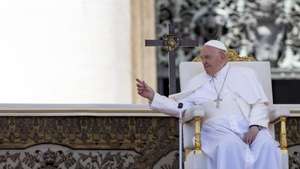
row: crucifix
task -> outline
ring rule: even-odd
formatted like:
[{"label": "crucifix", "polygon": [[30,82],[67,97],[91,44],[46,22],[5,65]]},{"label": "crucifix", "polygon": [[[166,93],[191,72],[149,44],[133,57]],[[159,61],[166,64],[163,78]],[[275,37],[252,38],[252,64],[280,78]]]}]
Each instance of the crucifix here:
[{"label": "crucifix", "polygon": [[176,57],[176,50],[180,47],[194,47],[198,46],[198,42],[194,40],[187,39],[183,39],[181,34],[179,33],[175,33],[175,27],[173,23],[172,22],[169,26],[169,33],[163,36],[161,40],[145,40],[145,46],[158,46],[163,47],[168,51],[169,57],[169,69],[168,67],[169,73],[169,95],[172,94],[176,93],[176,67],[175,63]]},{"label": "crucifix", "polygon": [[220,102],[223,101],[218,95],[217,99],[214,100],[215,103],[216,101],[216,108],[219,108],[220,106]]}]

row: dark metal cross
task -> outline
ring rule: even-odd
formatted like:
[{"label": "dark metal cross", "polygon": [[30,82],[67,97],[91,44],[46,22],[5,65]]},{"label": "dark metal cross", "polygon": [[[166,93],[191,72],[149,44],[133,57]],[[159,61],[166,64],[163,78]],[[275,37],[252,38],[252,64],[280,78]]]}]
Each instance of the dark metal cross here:
[{"label": "dark metal cross", "polygon": [[175,29],[174,24],[171,23],[169,26],[169,34],[164,35],[162,38],[162,40],[145,40],[145,46],[159,46],[163,47],[168,51],[169,55],[169,94],[177,93],[176,92],[176,67],[175,63],[176,55],[176,50],[180,47],[194,47],[198,46],[198,42],[194,40],[187,39],[183,39],[181,34],[179,33],[175,33]]}]

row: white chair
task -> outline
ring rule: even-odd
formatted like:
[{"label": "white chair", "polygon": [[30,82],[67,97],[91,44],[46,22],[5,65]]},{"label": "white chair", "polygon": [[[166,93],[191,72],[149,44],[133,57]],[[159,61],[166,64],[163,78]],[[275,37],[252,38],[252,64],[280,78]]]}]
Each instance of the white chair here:
[{"label": "white chair", "polygon": [[[195,116],[193,120],[184,124],[183,129],[183,141],[185,153],[185,162],[184,160],[185,169],[206,169],[205,156],[201,151],[200,133],[201,133],[200,129],[201,117]],[[286,115],[287,117],[290,111],[282,109],[279,107],[273,106],[270,113],[270,129],[274,136],[274,123],[280,122],[280,147],[282,154],[282,160],[283,164],[282,169],[288,169],[288,154],[287,150],[286,129]],[[237,62],[231,62],[228,64],[237,64],[240,66],[244,66],[252,68],[256,73],[258,79],[261,83],[265,92],[271,103],[273,103],[272,91],[270,66],[269,62],[265,62],[247,61],[241,61]],[[196,75],[204,71],[203,67],[201,62],[184,62],[180,64],[179,73],[180,71],[180,84],[182,89],[186,86],[188,81]]]}]

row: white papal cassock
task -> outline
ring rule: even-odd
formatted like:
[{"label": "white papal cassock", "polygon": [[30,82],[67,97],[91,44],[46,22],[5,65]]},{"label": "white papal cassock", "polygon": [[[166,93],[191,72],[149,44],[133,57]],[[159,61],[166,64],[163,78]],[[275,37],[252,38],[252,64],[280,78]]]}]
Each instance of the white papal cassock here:
[{"label": "white papal cassock", "polygon": [[[202,149],[208,159],[207,164],[208,169],[279,169],[281,166],[281,159],[278,144],[271,136],[267,128],[269,120],[268,117],[268,108],[267,106],[268,100],[261,86],[256,77],[254,71],[248,68],[231,65],[228,62],[213,78],[204,72],[193,78],[182,92],[171,96],[167,98],[156,93],[153,100],[150,105],[151,108],[168,114],[174,116],[178,117],[179,113],[195,105],[199,105],[203,108],[205,115],[201,133]],[[245,144],[242,139],[244,134],[247,132],[250,125],[259,125],[265,127],[258,133],[254,142],[250,145]],[[222,100],[217,108],[216,104],[217,92]],[[179,101],[184,104],[182,109],[177,109]]]}]

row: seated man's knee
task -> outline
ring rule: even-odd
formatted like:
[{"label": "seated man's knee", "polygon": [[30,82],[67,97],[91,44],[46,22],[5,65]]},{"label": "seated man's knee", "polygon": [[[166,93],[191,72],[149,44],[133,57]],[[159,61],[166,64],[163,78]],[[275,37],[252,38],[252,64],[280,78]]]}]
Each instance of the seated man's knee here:
[{"label": "seated man's knee", "polygon": [[261,149],[264,150],[270,150],[268,151],[272,150],[275,151],[279,150],[279,144],[278,144],[273,140],[269,139],[271,140],[266,140],[262,145]]},{"label": "seated man's knee", "polygon": [[255,139],[255,141],[251,144],[251,148],[267,149],[270,148],[272,149],[280,147],[279,146],[279,145],[273,138],[266,136],[264,137],[260,137]]},{"label": "seated man's knee", "polygon": [[219,151],[232,152],[241,150],[246,145],[242,144],[241,145],[241,140],[238,140],[238,138],[225,138],[219,142],[218,147]]}]

